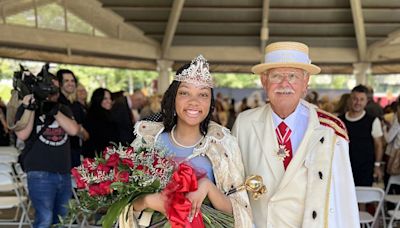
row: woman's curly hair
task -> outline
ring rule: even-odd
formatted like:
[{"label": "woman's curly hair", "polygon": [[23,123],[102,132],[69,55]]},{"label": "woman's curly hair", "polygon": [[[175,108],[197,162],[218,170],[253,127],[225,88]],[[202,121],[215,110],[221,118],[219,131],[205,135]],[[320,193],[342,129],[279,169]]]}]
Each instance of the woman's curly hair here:
[{"label": "woman's curly hair", "polygon": [[[164,94],[161,104],[161,112],[163,119],[164,128],[164,132],[170,132],[177,122],[177,119],[175,107],[175,101],[178,89],[181,82],[174,80],[170,85]],[[213,93],[213,89],[211,87],[211,102],[209,111],[206,117],[200,124],[200,131],[203,135],[207,135],[208,126],[212,118],[212,114],[215,106],[215,102]],[[180,68],[176,73],[177,74],[181,73],[184,69],[187,69],[190,65],[190,63],[187,63]]]}]

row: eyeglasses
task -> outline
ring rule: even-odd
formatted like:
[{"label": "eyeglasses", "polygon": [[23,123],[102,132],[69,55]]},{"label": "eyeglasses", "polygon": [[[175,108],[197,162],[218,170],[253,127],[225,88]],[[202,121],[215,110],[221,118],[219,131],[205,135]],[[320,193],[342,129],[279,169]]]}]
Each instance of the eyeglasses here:
[{"label": "eyeglasses", "polygon": [[286,75],[286,77],[288,82],[291,84],[299,82],[303,76],[298,73],[294,72],[290,72],[286,73],[272,73],[268,75],[268,78],[271,83],[277,84],[283,82],[283,81]]}]

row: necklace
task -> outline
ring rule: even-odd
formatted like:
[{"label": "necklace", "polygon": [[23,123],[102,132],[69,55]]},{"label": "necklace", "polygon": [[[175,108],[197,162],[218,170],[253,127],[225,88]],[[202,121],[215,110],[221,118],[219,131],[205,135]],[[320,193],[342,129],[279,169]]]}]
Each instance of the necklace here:
[{"label": "necklace", "polygon": [[188,146],[183,145],[176,141],[178,140],[175,139],[174,132],[174,131],[176,127],[176,126],[175,124],[171,131],[171,137],[173,142],[180,147],[185,148],[192,148],[196,146],[198,144],[203,140],[204,136],[201,137],[199,141],[198,140],[195,144]]}]

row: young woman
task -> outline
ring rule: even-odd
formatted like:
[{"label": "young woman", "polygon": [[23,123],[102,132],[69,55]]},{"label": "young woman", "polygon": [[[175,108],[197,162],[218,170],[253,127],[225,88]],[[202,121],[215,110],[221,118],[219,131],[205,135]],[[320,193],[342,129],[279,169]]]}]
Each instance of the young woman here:
[{"label": "young woman", "polygon": [[[149,143],[162,143],[177,157],[188,161],[198,170],[202,170],[206,173],[205,177],[198,180],[198,189],[185,195],[192,202],[192,208],[188,218],[189,222],[197,215],[205,198],[209,199],[214,208],[233,215],[235,222],[235,227],[252,227],[251,214],[248,197],[246,191],[239,191],[228,196],[224,194],[234,187],[241,185],[245,180],[240,151],[236,139],[230,134],[229,130],[211,121],[211,116],[215,103],[213,96],[213,81],[206,61],[201,55],[188,64],[184,65],[175,75],[174,80],[165,93],[162,101],[161,108],[163,122],[153,122],[143,121],[136,124],[135,129],[137,136],[132,145],[139,145],[144,138]],[[164,200],[162,193],[156,193],[147,195],[138,199],[133,202],[133,211],[140,211],[149,208],[166,214]]]},{"label": "young woman", "polygon": [[108,89],[102,88],[98,88],[93,92],[89,109],[85,120],[83,126],[88,131],[89,135],[89,139],[83,143],[83,153],[84,157],[94,158],[96,154],[100,154],[111,142],[115,142],[117,138],[117,132],[115,124],[112,120],[111,115],[111,110],[112,104],[111,93]]}]

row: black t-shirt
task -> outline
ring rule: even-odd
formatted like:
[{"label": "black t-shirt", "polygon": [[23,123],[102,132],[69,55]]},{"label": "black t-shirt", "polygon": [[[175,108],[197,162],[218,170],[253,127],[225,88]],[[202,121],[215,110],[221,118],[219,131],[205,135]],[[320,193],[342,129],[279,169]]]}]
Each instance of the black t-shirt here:
[{"label": "black t-shirt", "polygon": [[367,114],[359,120],[355,121],[350,121],[345,118],[345,114],[338,117],[343,121],[347,128],[350,141],[349,144],[349,154],[354,180],[356,186],[372,186],[373,180],[374,163],[375,159],[374,142],[372,135],[371,135],[373,123],[375,118]]},{"label": "black t-shirt", "polygon": [[[60,93],[60,95],[58,101],[60,103],[65,105],[69,107],[72,112],[73,116],[75,120],[78,124],[82,124],[84,122],[86,114],[85,115],[85,111],[83,107],[80,103],[76,101],[72,103],[67,99],[63,93]],[[70,136],[71,148],[74,150],[79,150],[81,149],[81,145],[80,138],[77,136]]]},{"label": "black t-shirt", "polygon": [[[45,123],[46,118],[53,118],[35,114],[35,118],[33,128],[31,134],[27,140],[25,141],[26,145],[32,144],[24,159],[24,165],[25,171],[44,171],[62,173],[69,173],[71,168],[71,150],[70,141],[68,135],[55,119],[49,125],[39,137],[34,137],[34,135],[38,134]],[[60,111],[65,115],[73,120],[73,115],[70,109],[64,105],[60,105]],[[18,108],[16,119],[19,119],[22,115],[24,111],[22,107]]]}]

